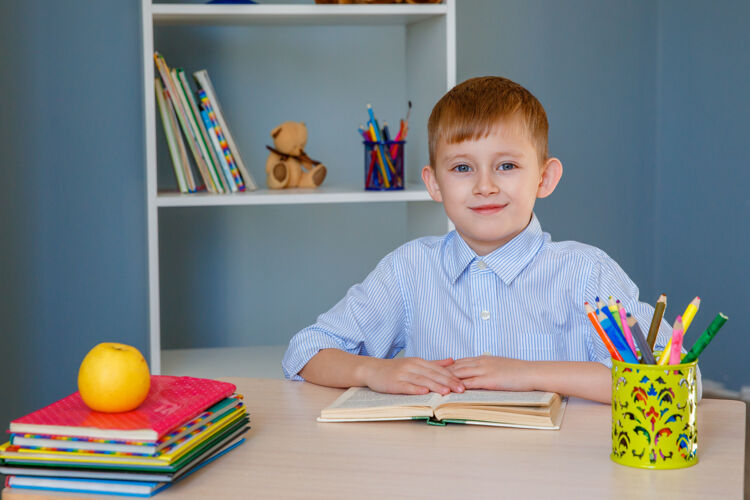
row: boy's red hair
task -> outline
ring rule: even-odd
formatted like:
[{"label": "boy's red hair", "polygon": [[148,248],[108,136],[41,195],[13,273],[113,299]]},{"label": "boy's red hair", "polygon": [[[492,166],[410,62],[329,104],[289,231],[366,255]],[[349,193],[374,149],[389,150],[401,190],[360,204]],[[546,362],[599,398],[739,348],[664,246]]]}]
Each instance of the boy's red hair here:
[{"label": "boy's red hair", "polygon": [[540,164],[544,163],[548,156],[548,123],[545,111],[540,102],[524,87],[506,78],[494,76],[486,76],[469,79],[455,86],[440,99],[433,109],[428,121],[428,133],[430,164],[434,167],[437,145],[442,141],[449,143],[457,143],[467,140],[486,137],[497,123],[517,117],[521,119],[527,130],[539,156]]}]

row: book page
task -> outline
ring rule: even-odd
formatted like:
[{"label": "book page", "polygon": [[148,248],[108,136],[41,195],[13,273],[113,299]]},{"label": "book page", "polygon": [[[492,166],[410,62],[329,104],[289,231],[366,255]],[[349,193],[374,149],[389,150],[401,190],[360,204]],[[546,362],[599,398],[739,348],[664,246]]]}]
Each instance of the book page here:
[{"label": "book page", "polygon": [[388,394],[376,392],[364,387],[353,387],[348,390],[337,399],[333,404],[326,408],[326,410],[343,408],[352,409],[392,407],[428,407],[432,406],[433,400],[438,400],[441,396],[435,393],[429,393],[425,395],[406,395]]},{"label": "book page", "polygon": [[451,393],[443,397],[439,403],[440,405],[451,404],[460,404],[475,403],[493,405],[522,406],[545,405],[549,405],[556,395],[555,393],[536,391],[525,392],[503,391],[477,390],[468,390],[463,393]]}]

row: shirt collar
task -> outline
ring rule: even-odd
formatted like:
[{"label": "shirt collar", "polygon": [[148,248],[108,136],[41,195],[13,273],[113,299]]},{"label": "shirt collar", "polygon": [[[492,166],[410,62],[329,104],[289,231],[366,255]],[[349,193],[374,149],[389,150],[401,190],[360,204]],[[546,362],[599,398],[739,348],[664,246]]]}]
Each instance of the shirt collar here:
[{"label": "shirt collar", "polygon": [[486,256],[480,258],[468,245],[457,232],[453,232],[449,245],[446,262],[446,269],[453,284],[475,259],[482,259],[487,265],[506,285],[510,284],[531,261],[536,255],[543,244],[545,239],[541,226],[535,214],[534,214],[528,226],[512,240]]}]

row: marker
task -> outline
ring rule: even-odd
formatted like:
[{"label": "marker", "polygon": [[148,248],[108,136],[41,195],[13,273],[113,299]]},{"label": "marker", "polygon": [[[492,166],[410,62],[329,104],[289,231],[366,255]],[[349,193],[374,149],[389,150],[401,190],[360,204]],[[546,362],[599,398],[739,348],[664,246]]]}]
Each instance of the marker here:
[{"label": "marker", "polygon": [[[700,303],[700,297],[695,297],[689,304],[686,309],[682,316],[683,320],[683,337],[691,323],[698,310]],[[665,347],[663,352],[670,352],[672,339],[670,338]]]},{"label": "marker", "polygon": [[681,361],[681,353],[684,331],[682,316],[680,316],[676,319],[671,340],[671,345],[669,363],[671,365],[678,365]]},{"label": "marker", "polygon": [[695,361],[698,357],[712,340],[724,324],[728,319],[728,317],[722,313],[719,313],[708,327],[696,341],[682,361],[682,363],[689,363]]},{"label": "marker", "polygon": [[640,327],[636,318],[629,313],[627,313],[627,323],[631,330],[634,338],[641,352],[641,363],[655,365],[656,361],[650,348],[648,345],[647,340]]},{"label": "marker", "polygon": [[652,352],[655,342],[667,303],[665,294],[661,294],[657,301],[647,339]]},{"label": "marker", "polygon": [[593,307],[586,301],[584,304],[587,315],[595,330],[603,342],[605,346],[610,353],[612,358],[623,362],[623,358],[617,350],[614,345],[601,326],[598,320]]},{"label": "marker", "polygon": [[638,364],[638,360],[630,350],[624,338],[617,328],[616,324],[600,311],[598,319],[601,326],[607,334],[625,362],[634,364]]},{"label": "marker", "polygon": [[633,354],[637,357],[637,352],[631,330],[627,323],[626,312],[619,300],[617,300],[616,303],[618,311],[618,315],[620,319],[625,339]]}]

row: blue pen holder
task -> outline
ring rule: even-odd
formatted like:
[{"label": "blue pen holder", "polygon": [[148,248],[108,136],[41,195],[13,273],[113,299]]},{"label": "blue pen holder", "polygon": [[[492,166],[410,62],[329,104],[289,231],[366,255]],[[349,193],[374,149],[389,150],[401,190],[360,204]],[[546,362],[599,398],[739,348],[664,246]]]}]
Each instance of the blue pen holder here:
[{"label": "blue pen holder", "polygon": [[405,141],[363,141],[364,147],[364,159],[365,189],[381,191],[386,190],[404,190],[404,157]]}]

